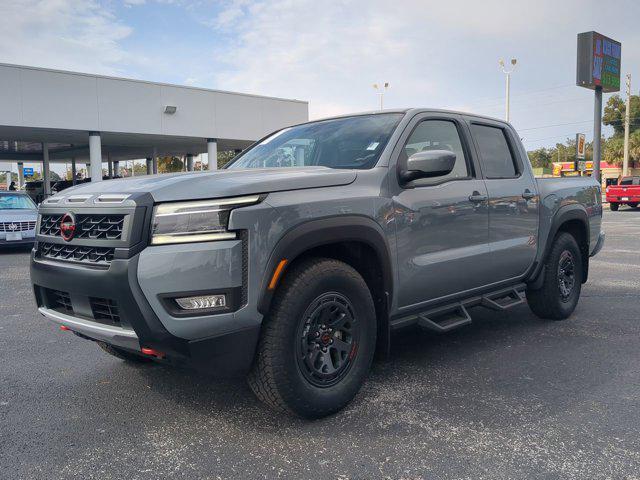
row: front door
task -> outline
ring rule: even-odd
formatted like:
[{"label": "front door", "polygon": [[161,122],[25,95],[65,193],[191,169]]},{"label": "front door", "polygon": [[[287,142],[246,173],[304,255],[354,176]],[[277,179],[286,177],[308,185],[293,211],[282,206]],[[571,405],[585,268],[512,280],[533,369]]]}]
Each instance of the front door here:
[{"label": "front door", "polygon": [[400,311],[418,308],[427,302],[482,286],[485,282],[489,266],[487,190],[484,182],[477,173],[470,152],[469,133],[461,118],[454,115],[430,114],[424,117],[415,119],[405,132],[403,146],[396,159],[401,170],[408,157],[417,152],[427,150],[448,150],[456,154],[456,163],[452,172],[442,177],[418,179],[405,185],[400,185],[394,198],[399,285],[397,298]]}]

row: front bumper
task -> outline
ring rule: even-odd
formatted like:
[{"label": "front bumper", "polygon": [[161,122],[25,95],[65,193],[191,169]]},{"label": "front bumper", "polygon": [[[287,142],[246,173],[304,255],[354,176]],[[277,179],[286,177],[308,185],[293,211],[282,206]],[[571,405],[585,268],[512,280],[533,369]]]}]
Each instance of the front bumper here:
[{"label": "front bumper", "polygon": [[[84,337],[140,353],[142,347],[150,348],[164,353],[168,362],[187,365],[214,375],[226,377],[246,373],[251,366],[260,332],[260,322],[256,320],[223,330],[208,327],[200,330],[198,338],[182,338],[169,331],[154,310],[142,290],[138,281],[140,253],[128,259],[114,259],[108,269],[94,269],[81,265],[37,258],[34,250],[31,261],[31,277],[39,310],[45,317],[57,324],[65,326]],[[110,300],[117,306],[118,322],[106,322],[96,316],[92,304],[96,297]],[[52,299],[51,292],[65,292],[71,307],[67,311]],[[180,286],[182,276],[189,272],[174,271],[168,282]],[[189,319],[184,319],[185,325],[190,323]],[[164,265],[172,265],[168,260]]]}]

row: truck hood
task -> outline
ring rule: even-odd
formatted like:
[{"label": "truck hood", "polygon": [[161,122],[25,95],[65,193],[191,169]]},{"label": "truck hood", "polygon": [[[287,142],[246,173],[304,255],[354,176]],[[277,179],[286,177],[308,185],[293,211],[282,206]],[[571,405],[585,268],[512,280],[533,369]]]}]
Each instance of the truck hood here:
[{"label": "truck hood", "polygon": [[297,167],[287,168],[246,169],[153,175],[111,180],[93,183],[88,183],[67,189],[55,196],[62,197],[71,194],[134,193],[150,193],[156,202],[224,197],[281,191],[346,185],[352,183],[358,174],[352,170],[341,170],[324,167]]}]

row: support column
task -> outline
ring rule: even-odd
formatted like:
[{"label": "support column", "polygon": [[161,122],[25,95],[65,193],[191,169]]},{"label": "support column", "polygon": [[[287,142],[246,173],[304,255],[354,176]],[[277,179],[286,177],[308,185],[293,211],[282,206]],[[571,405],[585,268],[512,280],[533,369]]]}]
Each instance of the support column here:
[{"label": "support column", "polygon": [[146,158],[146,163],[147,175],[149,175],[153,174],[153,160],[151,157],[147,157],[149,158]]},{"label": "support column", "polygon": [[153,174],[157,174],[158,172],[158,157],[157,148],[155,147],[153,148],[152,165],[152,172]]},{"label": "support column", "polygon": [[77,183],[77,172],[76,161],[75,157],[72,157],[71,162],[72,181],[72,185],[76,185]]},{"label": "support column", "polygon": [[101,141],[100,132],[90,132],[89,135],[90,170],[91,182],[102,181],[102,164]]},{"label": "support column", "polygon": [[207,141],[208,165],[208,170],[217,170],[217,140],[210,137]]},{"label": "support column", "polygon": [[47,198],[51,195],[50,175],[49,152],[49,148],[47,143],[42,143],[43,161],[42,178],[43,176],[43,200]]},{"label": "support column", "polygon": [[193,170],[193,154],[188,153],[186,156],[186,169],[188,172],[192,172]]},{"label": "support column", "polygon": [[109,154],[107,159],[108,169],[108,175],[111,180],[113,177],[113,163],[110,158],[110,156]]},{"label": "support column", "polygon": [[118,177],[120,175],[119,162],[120,161],[114,161],[113,164],[113,171],[114,177]]},{"label": "support column", "polygon": [[18,180],[19,190],[25,184],[24,177],[24,169],[23,171],[24,166],[23,162],[19,162],[17,163],[18,171]]}]

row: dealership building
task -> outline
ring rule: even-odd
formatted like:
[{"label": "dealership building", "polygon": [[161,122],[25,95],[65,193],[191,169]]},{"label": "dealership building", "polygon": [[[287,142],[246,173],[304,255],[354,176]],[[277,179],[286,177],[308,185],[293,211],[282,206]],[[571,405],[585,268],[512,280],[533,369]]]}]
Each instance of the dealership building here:
[{"label": "dealership building", "polygon": [[[193,170],[194,156],[207,153],[209,158],[216,158],[218,150],[241,150],[271,131],[308,120],[308,102],[120,78],[5,64],[0,64],[0,171],[6,169],[7,162],[17,163],[21,183],[24,163],[41,162],[45,189],[49,189],[50,165],[57,162],[70,163],[75,173],[77,163],[86,164],[92,181],[102,180],[103,163],[107,164],[107,170],[117,176],[120,161],[143,159],[147,160],[147,173],[157,173],[157,157],[177,155],[186,157],[186,170]],[[208,165],[216,168],[215,160]]]}]

